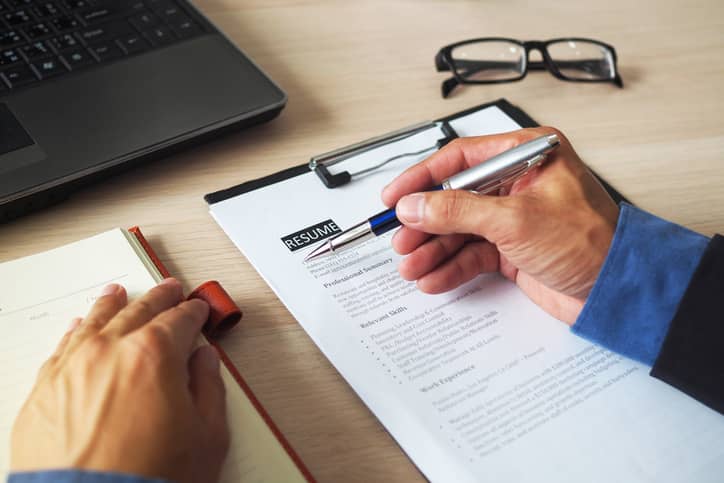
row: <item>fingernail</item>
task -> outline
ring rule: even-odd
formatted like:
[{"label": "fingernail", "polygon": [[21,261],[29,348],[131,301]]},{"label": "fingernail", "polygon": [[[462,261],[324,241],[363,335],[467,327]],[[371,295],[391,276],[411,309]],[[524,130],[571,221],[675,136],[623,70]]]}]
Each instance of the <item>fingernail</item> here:
[{"label": "fingernail", "polygon": [[218,371],[220,362],[219,356],[217,351],[212,345],[208,345],[199,349],[202,353],[199,355],[202,359],[202,364],[210,371]]},{"label": "fingernail", "polygon": [[422,221],[424,213],[425,197],[423,193],[415,193],[405,196],[399,200],[396,206],[396,213],[399,219],[404,222],[415,223]]},{"label": "fingernail", "polygon": [[160,285],[180,285],[180,282],[174,278],[172,277],[168,277],[170,278],[166,278],[160,282]]},{"label": "fingernail", "polygon": [[100,296],[105,296],[114,294],[119,292],[121,288],[121,286],[117,284],[109,284],[104,287],[101,292]]}]

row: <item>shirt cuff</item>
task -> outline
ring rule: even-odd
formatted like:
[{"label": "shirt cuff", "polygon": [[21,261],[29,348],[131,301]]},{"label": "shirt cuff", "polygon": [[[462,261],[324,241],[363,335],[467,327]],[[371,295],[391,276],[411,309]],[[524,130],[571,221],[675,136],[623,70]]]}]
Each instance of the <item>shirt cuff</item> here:
[{"label": "shirt cuff", "polygon": [[655,361],[678,305],[710,239],[704,236],[640,210],[626,203],[622,203],[617,226],[608,255],[581,313],[571,330],[576,334],[611,350],[648,365],[652,365]]},{"label": "shirt cuff", "polygon": [[118,473],[87,471],[77,470],[52,470],[48,471],[19,472],[12,473],[8,476],[7,483],[171,483],[166,480],[145,478],[137,476]]}]

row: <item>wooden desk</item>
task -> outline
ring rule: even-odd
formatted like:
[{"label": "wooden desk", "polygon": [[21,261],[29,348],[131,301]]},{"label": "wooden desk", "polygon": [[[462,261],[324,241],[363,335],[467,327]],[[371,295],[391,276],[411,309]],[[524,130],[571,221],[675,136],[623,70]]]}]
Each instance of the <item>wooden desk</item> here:
[{"label": "wooden desk", "polygon": [[[359,481],[422,481],[419,473],[207,213],[202,194],[307,161],[311,155],[396,128],[503,97],[520,106],[541,123],[555,125],[568,134],[585,161],[641,207],[709,235],[724,230],[724,72],[724,3],[715,0],[694,2],[617,0],[590,2],[571,0],[550,2],[496,1],[388,1],[345,2],[286,0],[198,0],[198,6],[271,75],[289,94],[289,104],[278,120],[117,177],[80,193],[61,205],[0,227],[0,260],[7,260],[57,246],[117,226],[141,225],[165,263],[191,287],[211,277],[221,280],[245,311],[244,322],[223,343],[269,412],[320,482]],[[462,88],[446,101],[439,96],[440,83],[446,76],[434,71],[433,57],[439,47],[457,40],[494,34],[527,40],[577,35],[601,39],[617,47],[625,88],[560,82],[546,73],[532,73],[523,82]]]}]

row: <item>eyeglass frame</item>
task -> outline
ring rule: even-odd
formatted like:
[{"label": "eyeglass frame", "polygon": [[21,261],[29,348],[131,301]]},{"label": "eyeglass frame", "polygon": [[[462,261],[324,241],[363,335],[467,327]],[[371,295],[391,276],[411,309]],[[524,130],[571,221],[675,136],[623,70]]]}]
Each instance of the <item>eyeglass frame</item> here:
[{"label": "eyeglass frame", "polygon": [[[461,41],[442,47],[435,56],[435,64],[438,72],[448,71],[452,72],[453,77],[443,81],[441,87],[442,97],[446,98],[458,85],[471,84],[493,84],[519,81],[526,77],[529,70],[547,70],[555,77],[561,80],[572,82],[593,82],[597,83],[606,82],[612,83],[622,89],[623,82],[618,72],[617,61],[617,55],[614,47],[598,40],[586,38],[574,37],[557,38],[545,41],[520,41],[515,39],[500,37],[485,37]],[[520,46],[525,50],[523,74],[515,78],[505,79],[474,80],[466,79],[457,72],[457,68],[451,54],[454,48],[464,45],[490,41],[500,41],[509,42]],[[609,50],[611,54],[614,77],[606,79],[571,78],[562,74],[551,57],[547,49],[548,45],[559,42],[569,42],[567,41],[593,43]],[[529,62],[529,55],[534,49],[541,53],[542,61]]]}]

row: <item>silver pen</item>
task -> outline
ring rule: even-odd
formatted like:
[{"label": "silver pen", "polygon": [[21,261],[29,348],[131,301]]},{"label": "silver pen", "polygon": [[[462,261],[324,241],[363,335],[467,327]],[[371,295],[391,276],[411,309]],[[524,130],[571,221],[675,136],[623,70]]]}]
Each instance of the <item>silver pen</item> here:
[{"label": "silver pen", "polygon": [[[453,190],[457,189],[474,191],[480,194],[487,194],[517,179],[542,162],[550,152],[560,144],[559,136],[553,134],[540,137],[503,152],[478,165],[451,176],[429,191],[442,190]],[[313,260],[359,244],[370,238],[381,235],[402,225],[396,216],[395,208],[390,208],[373,216],[362,222],[323,242],[308,254],[304,261]]]}]

